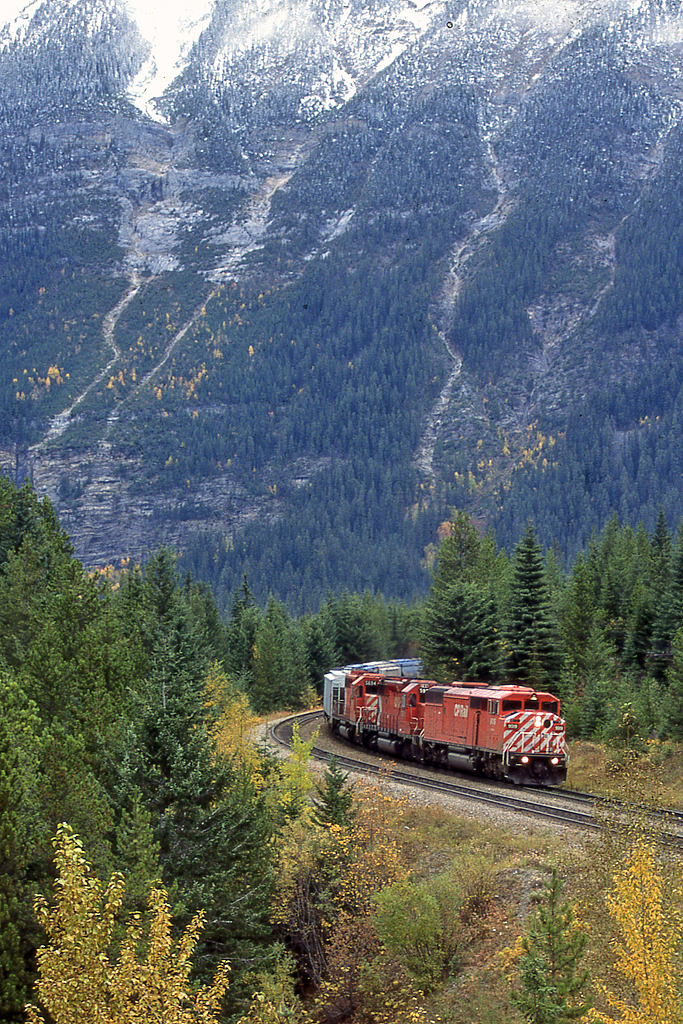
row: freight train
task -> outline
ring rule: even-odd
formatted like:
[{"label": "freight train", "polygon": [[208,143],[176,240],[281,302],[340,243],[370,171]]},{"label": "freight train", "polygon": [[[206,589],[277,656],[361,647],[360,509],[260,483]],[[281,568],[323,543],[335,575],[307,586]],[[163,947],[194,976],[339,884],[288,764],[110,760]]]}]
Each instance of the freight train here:
[{"label": "freight train", "polygon": [[369,749],[433,765],[475,772],[521,785],[559,786],[567,777],[566,731],[557,696],[515,683],[495,685],[473,682],[456,682],[446,685],[418,678],[422,665],[413,659],[348,666],[325,674],[323,705],[326,721],[332,732]]}]

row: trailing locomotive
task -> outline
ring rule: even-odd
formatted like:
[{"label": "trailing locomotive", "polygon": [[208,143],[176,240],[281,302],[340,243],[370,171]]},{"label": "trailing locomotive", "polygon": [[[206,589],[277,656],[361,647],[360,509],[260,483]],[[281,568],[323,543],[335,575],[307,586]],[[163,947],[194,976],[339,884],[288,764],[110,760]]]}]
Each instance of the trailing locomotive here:
[{"label": "trailing locomotive", "polygon": [[418,678],[420,662],[400,660],[347,667],[331,671],[325,676],[323,706],[329,729],[346,739],[398,757],[475,772],[523,785],[558,785],[566,779],[567,757],[565,721],[560,717],[560,702],[554,695],[513,683],[494,685],[456,682],[446,685]]}]

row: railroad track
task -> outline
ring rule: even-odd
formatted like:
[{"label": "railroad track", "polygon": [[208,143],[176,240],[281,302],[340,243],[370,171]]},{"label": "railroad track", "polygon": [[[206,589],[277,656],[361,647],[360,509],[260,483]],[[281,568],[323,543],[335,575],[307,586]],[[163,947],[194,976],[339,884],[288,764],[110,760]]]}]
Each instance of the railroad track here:
[{"label": "railroad track", "polygon": [[[324,749],[314,745],[311,752],[317,759],[328,762],[334,758],[339,766],[345,770],[373,775],[386,774],[386,766],[391,764],[390,781],[431,792],[469,800],[503,811],[518,813],[570,828],[586,830],[598,830],[601,826],[597,812],[608,808],[617,815],[627,806],[622,802],[579,791],[541,788],[529,790],[527,796],[522,796],[508,784],[489,781],[482,783],[474,777],[465,784],[454,779],[452,772],[398,761],[380,754],[367,754],[358,749],[358,756]],[[643,807],[661,835],[661,840],[665,845],[683,851],[683,812],[673,810],[658,812]],[[293,724],[296,720],[302,727],[322,718],[322,711],[314,711],[282,720],[271,729],[272,738],[283,746],[291,746]]]}]

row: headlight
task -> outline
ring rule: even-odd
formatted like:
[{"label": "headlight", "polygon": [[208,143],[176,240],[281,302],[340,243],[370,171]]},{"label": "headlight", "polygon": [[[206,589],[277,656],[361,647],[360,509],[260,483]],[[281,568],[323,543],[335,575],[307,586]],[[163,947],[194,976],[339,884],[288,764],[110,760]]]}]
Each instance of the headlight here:
[{"label": "headlight", "polygon": [[556,765],[558,765],[560,759],[557,757],[553,757],[551,760],[551,764]]},{"label": "headlight", "polygon": [[523,756],[521,759],[521,763],[524,764],[528,764],[529,762],[529,757],[527,756]]}]

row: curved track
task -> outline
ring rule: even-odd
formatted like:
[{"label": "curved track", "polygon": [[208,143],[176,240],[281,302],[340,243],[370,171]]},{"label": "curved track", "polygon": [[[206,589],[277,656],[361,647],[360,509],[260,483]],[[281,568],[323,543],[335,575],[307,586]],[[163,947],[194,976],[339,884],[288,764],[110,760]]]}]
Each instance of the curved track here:
[{"label": "curved track", "polygon": [[[311,752],[317,759],[328,762],[334,757],[341,769],[372,774],[381,774],[387,764],[391,765],[391,781],[436,793],[483,803],[502,811],[516,812],[570,828],[595,830],[601,827],[595,810],[608,806],[618,812],[622,802],[603,798],[594,794],[558,789],[533,788],[520,797],[518,790],[508,784],[482,780],[475,776],[467,776],[467,780],[450,770],[430,768],[411,762],[404,762],[379,754],[373,754],[333,738],[333,745],[339,748],[339,753],[314,746]],[[653,816],[653,825],[666,825],[666,831],[662,831],[662,842],[679,849],[683,848],[683,812],[672,810],[658,813],[648,810],[648,814]],[[284,746],[291,746],[293,723],[307,724],[322,719],[322,711],[314,711],[284,719],[271,728],[273,740]],[[350,749],[354,752],[350,756],[343,752]]]}]

